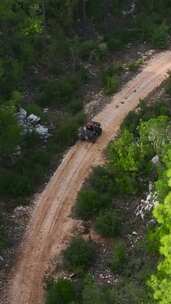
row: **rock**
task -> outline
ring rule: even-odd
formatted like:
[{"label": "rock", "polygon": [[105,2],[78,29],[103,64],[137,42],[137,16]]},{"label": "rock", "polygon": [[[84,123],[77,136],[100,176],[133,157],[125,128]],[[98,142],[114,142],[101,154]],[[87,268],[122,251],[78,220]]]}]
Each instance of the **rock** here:
[{"label": "rock", "polygon": [[30,213],[30,207],[19,206],[15,208],[14,211],[14,217],[19,217],[28,216]]},{"label": "rock", "polygon": [[44,108],[43,111],[43,113],[47,114],[45,113],[47,113],[49,109],[48,108]]},{"label": "rock", "polygon": [[33,114],[30,114],[27,118],[28,123],[32,123],[31,124],[35,125],[40,122],[40,117],[37,116]]},{"label": "rock", "polygon": [[4,259],[1,255],[0,258],[0,262],[4,262]]},{"label": "rock", "polygon": [[129,15],[134,13],[136,6],[135,2],[133,1],[130,7],[131,8],[129,8],[126,10],[122,11],[122,14],[125,16]]},{"label": "rock", "polygon": [[157,222],[155,219],[152,219],[148,221],[147,225],[151,227],[152,227],[156,226]]},{"label": "rock", "polygon": [[98,46],[99,50],[103,52],[107,51],[108,48],[106,43],[104,42],[100,43]]},{"label": "rock", "polygon": [[42,139],[47,139],[49,136],[49,132],[48,128],[40,124],[36,126],[35,129],[36,133],[40,135],[40,137],[44,138]]},{"label": "rock", "polygon": [[147,56],[152,56],[155,52],[155,50],[151,49],[153,50],[150,50],[146,52]]},{"label": "rock", "polygon": [[16,117],[18,122],[20,125],[24,125],[25,123],[25,122],[27,115],[27,111],[26,113],[25,109],[21,108],[20,107],[19,112],[16,113]]},{"label": "rock", "polygon": [[18,145],[17,145],[14,153],[12,154],[17,157],[21,155],[21,147]]},{"label": "rock", "polygon": [[151,182],[149,182],[149,192],[152,192],[153,188],[153,183]]},{"label": "rock", "polygon": [[151,161],[154,165],[157,165],[159,162],[159,156],[157,155],[153,157]]}]

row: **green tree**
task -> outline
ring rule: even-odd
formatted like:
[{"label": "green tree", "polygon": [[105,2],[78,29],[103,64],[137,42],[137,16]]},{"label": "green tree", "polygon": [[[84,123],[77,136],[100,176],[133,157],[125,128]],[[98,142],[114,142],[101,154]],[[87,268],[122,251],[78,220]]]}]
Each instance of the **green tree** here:
[{"label": "green tree", "polygon": [[[151,281],[150,279],[149,284],[152,288],[154,293],[154,298],[158,303],[163,304],[167,304],[171,303],[171,249],[170,251],[171,245],[171,220],[170,222],[171,214],[171,193],[169,189],[169,192],[164,200],[164,203],[157,204],[154,209],[153,213],[158,222],[159,226],[156,232],[160,241],[160,246],[159,248],[162,259],[158,265],[157,270],[155,274],[151,276]],[[171,169],[167,169],[167,173],[168,183],[169,187],[171,187]]]},{"label": "green tree", "polygon": [[110,209],[105,211],[98,216],[97,215],[95,226],[96,231],[100,234],[107,237],[114,237],[118,236],[121,230],[121,225],[122,227],[121,221],[120,214],[115,210]]},{"label": "green tree", "polygon": [[20,143],[21,139],[21,130],[17,122],[15,114],[15,107],[13,106],[8,106],[2,105],[0,108],[0,151],[1,155],[5,156],[9,156],[10,154],[14,152],[18,144]]},{"label": "green tree", "polygon": [[95,248],[93,243],[91,242],[86,241],[83,239],[77,237],[73,239],[67,249],[65,250],[64,255],[64,265],[70,270],[78,272],[81,272],[85,270],[91,265],[95,258]]},{"label": "green tree", "polygon": [[57,304],[55,303],[64,304],[68,304],[75,300],[76,297],[74,288],[73,284],[70,280],[64,279],[60,279],[57,281],[50,282],[50,284],[48,284],[46,298],[46,304]]}]

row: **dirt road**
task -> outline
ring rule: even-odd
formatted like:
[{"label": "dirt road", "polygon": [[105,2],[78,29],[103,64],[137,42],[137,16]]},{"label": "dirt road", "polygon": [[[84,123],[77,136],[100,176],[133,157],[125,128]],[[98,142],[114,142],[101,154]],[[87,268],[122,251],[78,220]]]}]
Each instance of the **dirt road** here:
[{"label": "dirt road", "polygon": [[13,272],[8,294],[10,304],[43,304],[43,278],[46,271],[51,260],[54,256],[59,254],[70,236],[73,228],[76,224],[69,216],[79,190],[86,177],[88,176],[92,166],[102,161],[103,157],[103,151],[118,129],[122,121],[129,111],[134,109],[138,104],[140,98],[144,98],[163,82],[166,76],[166,72],[171,68],[171,51],[167,51],[156,55],[149,62],[142,72],[132,80],[117,94],[113,98],[111,104],[107,105],[102,112],[94,118],[102,123],[104,131],[102,137],[98,140],[96,144],[84,143],[78,143],[70,149],[44,190],[38,200],[21,248],[17,263]]}]

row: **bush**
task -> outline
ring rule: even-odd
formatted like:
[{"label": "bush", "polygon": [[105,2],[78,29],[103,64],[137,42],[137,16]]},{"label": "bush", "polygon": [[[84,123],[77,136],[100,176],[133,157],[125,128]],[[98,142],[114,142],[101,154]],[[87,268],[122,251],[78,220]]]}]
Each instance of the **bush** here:
[{"label": "bush", "polygon": [[140,114],[139,112],[131,111],[130,111],[127,116],[123,122],[121,126],[121,130],[127,129],[132,133],[135,135],[138,135],[137,128],[138,125],[140,120]]},{"label": "bush", "polygon": [[76,237],[71,242],[68,248],[65,250],[64,255],[64,265],[70,270],[76,272],[82,272],[88,268],[92,263],[94,261],[95,255],[95,248],[93,243],[80,238]]},{"label": "bush", "polygon": [[21,143],[21,129],[19,125],[18,124],[16,117],[16,112],[15,105],[1,105],[0,108],[0,155],[6,157],[11,156],[11,155],[15,150],[17,146]]},{"label": "bush", "polygon": [[121,230],[121,220],[119,215],[117,211],[109,209],[99,215],[96,219],[95,228],[98,233],[106,237],[114,237],[118,236]]},{"label": "bush", "polygon": [[[118,175],[120,177],[125,174],[131,173],[132,174],[138,172],[140,164],[140,160],[141,155],[139,146],[135,141],[133,134],[126,129],[125,129],[119,138],[110,144],[108,149],[109,169],[115,173],[117,179]],[[124,175],[123,178],[124,180]]]},{"label": "bush", "polygon": [[78,44],[78,53],[81,58],[85,60],[88,59],[89,59],[89,58],[93,51],[95,51],[96,47],[96,43],[97,45],[96,41],[92,40],[87,40],[82,42],[81,42],[79,46]]},{"label": "bush", "polygon": [[47,291],[46,300],[46,304],[57,304],[55,303],[64,304],[69,304],[73,301],[75,300],[75,292],[73,284],[70,280],[62,279],[60,279],[56,282],[51,282],[48,284]]},{"label": "bush", "polygon": [[119,84],[120,82],[118,76],[107,76],[103,81],[103,85],[105,94],[107,95],[111,95],[117,92],[118,88],[119,88]]},{"label": "bush", "polygon": [[122,70],[122,66],[119,64],[115,64],[117,65],[113,65],[105,70],[102,74],[102,82],[104,89],[105,94],[110,95],[116,92],[118,89],[120,82],[119,78],[119,74],[120,74]]},{"label": "bush", "polygon": [[84,113],[79,113],[78,115],[72,116],[66,115],[61,122],[60,121],[55,132],[55,138],[58,144],[59,148],[60,151],[67,147],[67,145],[71,145],[74,143],[78,136],[78,130],[81,124],[82,125],[84,123],[84,119],[85,119]]},{"label": "bush", "polygon": [[123,268],[125,264],[126,260],[126,250],[125,246],[123,242],[119,242],[115,245],[113,254],[111,262],[111,268],[113,272],[118,272],[122,271]]},{"label": "bush", "polygon": [[107,38],[107,42],[108,48],[112,51],[118,50],[122,50],[124,46],[124,42],[123,42],[121,37],[113,37],[111,36]]},{"label": "bush", "polygon": [[66,111],[69,113],[75,114],[81,111],[82,111],[83,105],[82,100],[79,98],[77,97],[73,99],[66,107]]},{"label": "bush", "polygon": [[169,38],[168,33],[169,27],[164,23],[163,22],[160,26],[155,25],[153,30],[151,39],[152,43],[155,48],[158,48],[162,49],[167,47],[168,43],[168,36]]},{"label": "bush", "polygon": [[41,107],[35,103],[32,103],[27,106],[25,108],[28,114],[32,114],[32,113],[36,115],[41,118],[43,117],[43,113]]},{"label": "bush", "polygon": [[108,47],[106,43],[102,41],[103,42],[99,42],[95,51],[94,52],[93,56],[92,56],[94,60],[101,62],[106,56],[108,52]]},{"label": "bush", "polygon": [[110,297],[112,301],[108,303],[123,304],[155,304],[155,300],[154,302],[149,292],[149,291],[143,283],[139,284],[133,279],[132,280],[129,278],[124,279],[126,280],[121,280],[121,281],[117,286],[111,290]]},{"label": "bush", "polygon": [[[122,122],[121,130],[127,129],[137,137],[138,137],[138,130],[137,128],[140,121],[145,121],[150,119],[150,118],[162,115],[165,115],[170,116],[170,114],[169,105],[164,101],[158,100],[153,104],[150,105],[146,103],[148,102],[142,100],[140,103],[140,104],[136,111],[133,111],[129,112],[123,123]],[[170,84],[170,95],[171,93],[171,82]],[[169,81],[168,83],[168,91],[169,89]]]},{"label": "bush", "polygon": [[108,302],[108,298],[106,294],[104,293],[104,289],[102,285],[101,286],[97,285],[95,281],[90,277],[88,277],[84,282],[84,286],[82,294],[82,304],[106,304],[111,303],[113,302]]},{"label": "bush", "polygon": [[25,175],[19,174],[15,172],[5,172],[4,174],[0,175],[0,193],[1,195],[10,197],[14,198],[25,197],[30,195],[31,194],[32,194],[34,188],[33,183],[29,176],[28,177],[26,172],[25,171]]},{"label": "bush", "polygon": [[114,176],[108,171],[106,167],[101,167],[99,166],[95,168],[94,169],[90,177],[89,178],[88,183],[90,184],[91,188],[98,192],[102,194],[107,193],[111,198],[112,199],[115,192],[114,181]]},{"label": "bush", "polygon": [[128,69],[133,72],[136,72],[144,62],[143,59],[138,59],[128,64]]},{"label": "bush", "polygon": [[107,194],[100,194],[93,190],[89,189],[87,190],[83,190],[79,193],[78,197],[75,211],[77,216],[80,218],[85,220],[90,218],[94,216],[102,209],[104,209],[108,207],[111,203],[111,197]]},{"label": "bush", "polygon": [[52,105],[56,105],[61,108],[65,107],[78,96],[78,91],[82,83],[86,81],[87,77],[85,70],[81,69],[81,70],[70,75],[65,75],[65,77],[57,79],[51,79],[47,81],[43,81],[41,88],[42,92],[39,98],[40,99],[39,101],[41,105],[45,106]]}]

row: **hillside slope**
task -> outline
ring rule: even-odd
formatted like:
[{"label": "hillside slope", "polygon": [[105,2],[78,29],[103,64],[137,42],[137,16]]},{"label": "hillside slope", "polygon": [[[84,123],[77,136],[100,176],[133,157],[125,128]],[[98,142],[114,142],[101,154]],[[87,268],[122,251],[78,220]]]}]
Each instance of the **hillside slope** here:
[{"label": "hillside slope", "polygon": [[83,143],[78,143],[70,149],[60,166],[39,198],[22,245],[19,251],[17,263],[13,270],[12,276],[9,282],[9,302],[12,304],[37,304],[42,303],[43,295],[43,279],[52,259],[61,252],[61,250],[65,247],[74,227],[78,224],[70,219],[69,216],[78,192],[82,184],[89,173],[93,165],[97,164],[103,160],[103,151],[109,142],[116,133],[125,116],[138,105],[140,99],[144,98],[162,83],[166,77],[168,69],[171,69],[171,52],[167,51],[157,55],[153,58],[139,75],[132,80],[117,94],[113,98],[112,103],[106,106],[102,112],[94,118],[101,122],[104,130],[102,137],[98,140],[96,144]]}]

